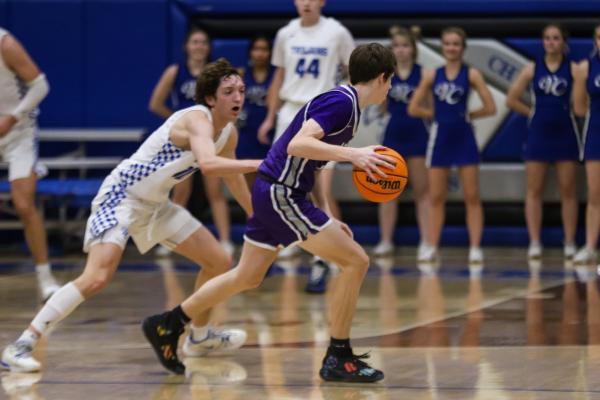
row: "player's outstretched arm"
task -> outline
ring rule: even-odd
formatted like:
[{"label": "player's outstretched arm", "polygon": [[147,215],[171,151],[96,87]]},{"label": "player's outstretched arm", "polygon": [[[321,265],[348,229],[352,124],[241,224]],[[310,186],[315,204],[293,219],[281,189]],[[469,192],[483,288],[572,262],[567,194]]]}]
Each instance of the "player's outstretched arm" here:
[{"label": "player's outstretched arm", "polygon": [[252,172],[256,171],[262,160],[237,160],[219,156],[217,155],[213,139],[214,135],[214,129],[212,123],[207,119],[202,111],[190,111],[182,118],[185,118],[185,128],[189,134],[189,141],[191,149],[195,156],[200,169],[205,176],[224,176],[230,174],[238,174]]},{"label": "player's outstretched arm", "polygon": [[[223,179],[229,190],[240,206],[244,209],[248,217],[252,216],[253,211],[250,192],[243,174],[232,174],[224,176]],[[235,160],[236,158],[235,150],[237,146],[238,138],[238,134],[237,129],[234,128],[234,130],[231,134],[224,148],[220,154],[224,157]]]}]

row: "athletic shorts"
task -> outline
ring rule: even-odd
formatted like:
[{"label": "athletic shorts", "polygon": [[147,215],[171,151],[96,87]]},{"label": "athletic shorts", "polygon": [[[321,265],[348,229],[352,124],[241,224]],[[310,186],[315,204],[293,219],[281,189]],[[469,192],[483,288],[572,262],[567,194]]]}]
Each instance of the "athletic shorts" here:
[{"label": "athletic shorts", "polygon": [[92,246],[99,243],[113,243],[124,249],[129,238],[132,238],[139,251],[143,254],[159,243],[166,247],[173,249],[181,243],[202,226],[186,209],[170,201],[158,203],[145,201],[128,194],[126,190],[121,190],[113,177],[109,175],[106,179],[92,203],[91,213],[87,221],[83,250],[87,253]]},{"label": "athletic shorts", "polygon": [[38,151],[37,126],[32,123],[22,126],[18,126],[12,129],[10,133],[0,141],[0,159],[8,163],[8,180],[12,181],[29,177],[33,170],[39,177],[43,177],[47,172],[43,165],[38,163]]},{"label": "athletic shorts", "polygon": [[309,200],[305,192],[295,190],[280,184],[267,182],[260,174],[252,189],[252,200],[254,213],[247,223],[244,239],[257,246],[275,251],[280,246],[284,247],[301,242],[307,239],[309,234],[316,234],[333,221]]}]

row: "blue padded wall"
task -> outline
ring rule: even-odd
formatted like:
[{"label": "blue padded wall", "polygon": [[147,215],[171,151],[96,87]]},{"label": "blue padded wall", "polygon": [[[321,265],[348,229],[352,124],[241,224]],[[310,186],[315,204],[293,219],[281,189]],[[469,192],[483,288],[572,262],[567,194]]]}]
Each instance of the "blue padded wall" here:
[{"label": "blue padded wall", "polygon": [[8,4],[6,0],[0,0],[0,26],[6,27],[8,22],[8,16],[7,18],[8,9],[7,4]]},{"label": "blue padded wall", "polygon": [[85,105],[85,87],[83,58],[82,54],[84,48],[83,23],[81,5],[79,1],[33,1],[29,0],[9,3],[10,10],[7,27],[24,45],[40,68],[46,73],[50,84],[50,93],[41,105],[40,124],[44,126],[81,126],[85,123],[83,110]]},{"label": "blue padded wall", "polygon": [[87,85],[87,98],[85,104],[85,112],[86,124],[92,126],[142,126],[152,123],[153,119],[147,109],[149,99],[153,88],[166,64],[167,58],[167,4],[163,1],[142,0],[129,2],[119,0],[89,1],[84,3],[84,11],[86,44],[85,53],[85,78]]},{"label": "blue padded wall", "polygon": [[220,57],[226,57],[235,67],[246,67],[248,59],[248,53],[249,39],[215,39],[213,42],[212,56],[214,60]]},{"label": "blue padded wall", "polygon": [[[527,14],[552,13],[558,15],[567,12],[571,13],[576,12],[583,14],[593,12],[600,12],[600,2],[591,0],[490,0],[484,1],[462,0],[380,0],[368,2],[368,7],[364,0],[345,0],[343,1],[327,1],[324,9],[325,13],[341,13],[363,15],[367,12],[372,13],[400,13],[413,12],[435,14],[479,13],[500,13],[507,14],[514,13]],[[292,0],[176,0],[189,13],[248,14],[269,14],[296,13]]]},{"label": "blue padded wall", "polygon": [[482,162],[518,162],[522,161],[522,152],[524,143],[527,136],[527,118],[518,114],[513,112],[508,117],[484,149],[481,155]]},{"label": "blue padded wall", "polygon": [[[534,60],[542,56],[544,51],[543,48],[543,44],[541,38],[535,38],[531,39],[527,38],[508,38],[503,40],[506,44],[530,59]],[[574,38],[568,40],[570,52],[569,53],[574,60],[578,61],[589,56],[592,50],[592,46],[591,33],[589,39],[583,38]]]}]

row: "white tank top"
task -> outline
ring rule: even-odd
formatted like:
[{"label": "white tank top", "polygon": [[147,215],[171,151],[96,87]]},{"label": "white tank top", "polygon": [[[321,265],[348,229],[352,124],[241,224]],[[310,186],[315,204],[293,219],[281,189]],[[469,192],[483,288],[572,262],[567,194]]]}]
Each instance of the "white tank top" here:
[{"label": "white tank top", "polygon": [[[187,112],[198,110],[203,111],[212,123],[212,115],[210,109],[202,105],[196,105],[176,112],[148,137],[136,152],[129,158],[123,161],[114,169],[109,178],[113,183],[111,190],[118,192],[125,196],[132,195],[142,200],[153,202],[162,202],[166,201],[173,186],[189,176],[198,169],[197,161],[191,150],[183,150],[174,145],[170,139],[170,132],[173,125]],[[233,128],[233,124],[229,122],[215,138],[216,153],[220,154],[227,142]]]},{"label": "white tank top", "polygon": [[316,25],[302,28],[299,17],[295,19],[278,31],[273,48],[272,64],[285,69],[284,81],[279,94],[283,100],[303,104],[320,94],[335,87],[338,68],[340,64],[348,66],[350,55],[354,48],[354,41],[351,34],[343,25],[333,18],[321,17]]},{"label": "white tank top", "polygon": [[[26,93],[27,88],[24,82],[6,65],[0,51],[0,115],[4,116],[12,113],[18,105]],[[17,124],[18,127],[33,123],[37,114],[37,109],[21,120]],[[9,32],[4,29],[0,28],[0,43]]]}]

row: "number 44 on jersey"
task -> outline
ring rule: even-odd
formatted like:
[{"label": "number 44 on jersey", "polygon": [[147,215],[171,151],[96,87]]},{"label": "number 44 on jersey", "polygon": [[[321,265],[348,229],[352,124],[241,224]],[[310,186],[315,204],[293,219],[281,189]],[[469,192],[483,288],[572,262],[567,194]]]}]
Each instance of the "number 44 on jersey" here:
[{"label": "number 44 on jersey", "polygon": [[[305,58],[300,58],[296,66],[295,71],[301,78],[306,74],[311,74],[316,79],[319,74],[319,59],[313,59],[309,64]],[[308,63],[308,68],[307,66]]]}]

